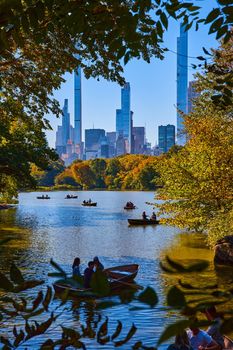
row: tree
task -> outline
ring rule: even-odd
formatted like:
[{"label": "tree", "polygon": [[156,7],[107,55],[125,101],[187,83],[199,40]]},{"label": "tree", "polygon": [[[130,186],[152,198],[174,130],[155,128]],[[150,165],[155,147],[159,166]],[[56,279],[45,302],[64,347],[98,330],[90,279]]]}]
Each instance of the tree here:
[{"label": "tree", "polygon": [[96,187],[99,188],[104,188],[106,187],[105,183],[104,178],[106,167],[107,165],[105,160],[103,159],[97,159],[99,158],[91,160],[90,165],[91,170],[94,172],[96,180]]},{"label": "tree", "polygon": [[[213,101],[212,97],[216,92],[216,82],[220,76],[213,71],[208,72],[204,75],[198,75],[197,89],[200,93],[199,97],[196,99],[194,111],[189,115],[185,117],[185,125],[188,137],[188,143],[178,152],[164,158],[159,165],[160,174],[164,186],[159,192],[159,198],[165,200],[164,204],[160,204],[160,213],[168,214],[168,218],[163,220],[180,227],[208,232],[208,239],[210,244],[214,244],[217,239],[227,234],[233,226],[233,148],[232,139],[233,129],[232,108],[228,105],[222,105],[216,106]],[[231,41],[215,52],[215,58],[216,64],[226,71],[230,69],[232,48]],[[229,99],[232,104],[233,98],[229,94]]]},{"label": "tree", "polygon": [[41,186],[49,186],[47,187],[54,186],[55,184],[55,177],[59,175],[58,174],[62,173],[65,169],[63,161],[59,160],[58,161],[52,162],[51,161],[48,168],[46,171],[42,171],[38,169],[35,165],[33,166],[32,167],[32,175],[36,180],[38,185]]},{"label": "tree", "polygon": [[78,162],[80,163],[75,163],[71,168],[73,176],[77,183],[81,185],[85,190],[88,189],[89,189],[95,185],[95,175],[93,171],[91,169],[89,165],[85,162]]}]

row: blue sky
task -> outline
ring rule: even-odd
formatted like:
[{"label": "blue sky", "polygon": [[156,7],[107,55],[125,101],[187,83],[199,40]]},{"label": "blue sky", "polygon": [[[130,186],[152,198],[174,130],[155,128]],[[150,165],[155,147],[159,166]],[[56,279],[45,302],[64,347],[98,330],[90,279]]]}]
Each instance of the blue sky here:
[{"label": "blue sky", "polygon": [[[134,126],[146,126],[146,137],[153,147],[157,142],[158,138],[158,125],[172,124],[176,125],[176,64],[177,55],[171,52],[167,52],[163,61],[154,58],[149,65],[141,60],[132,60],[126,65],[124,74],[126,81],[130,82],[131,88],[131,109],[134,113]],[[116,109],[120,107],[121,87],[116,83],[108,82],[103,79],[99,81],[92,78],[88,80],[82,76],[82,117],[83,125],[82,136],[84,140],[84,130],[92,127],[105,129],[107,131],[115,131],[115,119]],[[203,55],[202,46],[207,49],[218,46],[213,35],[208,35],[208,26],[202,25],[197,33],[192,28],[188,34],[189,40],[188,55],[192,57]],[[73,125],[74,109],[74,79],[72,74],[65,74],[66,81],[59,90],[54,93],[55,98],[59,101],[61,106],[63,106],[65,97],[69,99],[69,109],[71,117],[71,122]],[[176,42],[179,35],[179,24],[172,20],[169,24],[169,30],[165,33],[164,42],[164,46],[173,51],[177,52]],[[57,125],[62,124],[60,120],[51,115],[49,119],[54,130],[47,132],[48,141],[50,146],[54,148],[55,142],[55,136]],[[200,6],[205,3],[203,14],[208,13],[216,4],[216,0],[195,1]],[[201,63],[196,58],[189,58],[189,80],[193,80],[193,75],[195,72],[191,67],[191,63]]]}]

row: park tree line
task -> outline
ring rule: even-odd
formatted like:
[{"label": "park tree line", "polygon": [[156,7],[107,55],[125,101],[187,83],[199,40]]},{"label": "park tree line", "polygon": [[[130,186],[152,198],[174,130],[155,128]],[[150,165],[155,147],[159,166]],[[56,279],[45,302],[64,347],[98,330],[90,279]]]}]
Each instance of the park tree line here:
[{"label": "park tree line", "polygon": [[61,161],[53,162],[49,170],[47,171],[41,171],[34,166],[32,169],[33,176],[37,181],[39,186],[55,186],[55,188],[68,188],[70,186],[85,190],[92,189],[125,190],[155,190],[159,183],[159,175],[157,169],[157,163],[161,157],[142,155],[132,155],[129,154],[110,159],[94,159],[86,161],[75,160],[69,167],[65,168]]}]

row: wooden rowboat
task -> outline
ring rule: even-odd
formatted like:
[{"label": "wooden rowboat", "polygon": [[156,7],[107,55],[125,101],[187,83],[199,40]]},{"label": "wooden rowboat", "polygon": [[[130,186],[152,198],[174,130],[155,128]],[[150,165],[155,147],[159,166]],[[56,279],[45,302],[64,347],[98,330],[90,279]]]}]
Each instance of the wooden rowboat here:
[{"label": "wooden rowboat", "polygon": [[82,206],[97,206],[97,202],[93,202],[89,203],[87,201],[86,203],[82,203]]},{"label": "wooden rowboat", "polygon": [[232,340],[226,336],[223,336],[224,340],[224,349],[231,350],[233,350],[233,340]]},{"label": "wooden rowboat", "polygon": [[47,196],[37,196],[37,199],[50,199],[50,197],[49,196],[45,197]]},{"label": "wooden rowboat", "polygon": [[124,208],[125,210],[136,209],[136,206],[124,206]]},{"label": "wooden rowboat", "polygon": [[131,225],[155,225],[159,224],[159,220],[152,220],[150,219],[146,220],[140,219],[128,219],[128,223]]},{"label": "wooden rowboat", "polygon": [[[136,264],[131,264],[129,265],[123,265],[110,268],[103,270],[106,274],[108,278],[111,292],[112,293],[116,292],[130,286],[130,281],[132,283],[138,272],[139,266]],[[70,296],[74,297],[85,298],[96,298],[100,296],[95,293],[89,288],[87,289],[83,288],[79,288],[69,285],[64,282],[59,282],[59,281],[53,284],[54,289],[56,294],[66,293]]]},{"label": "wooden rowboat", "polygon": [[77,199],[78,197],[78,195],[68,195],[64,198],[67,199]]}]

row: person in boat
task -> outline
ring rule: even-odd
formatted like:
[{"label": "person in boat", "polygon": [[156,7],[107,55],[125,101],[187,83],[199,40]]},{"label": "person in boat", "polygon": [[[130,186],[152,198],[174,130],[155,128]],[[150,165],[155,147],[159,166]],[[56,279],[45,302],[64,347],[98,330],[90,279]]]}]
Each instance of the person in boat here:
[{"label": "person in boat", "polygon": [[73,276],[77,276],[81,277],[80,266],[80,258],[78,257],[77,256],[74,260],[72,267],[73,272]]},{"label": "person in boat", "polygon": [[96,271],[99,270],[103,271],[104,269],[104,268],[103,264],[102,264],[97,256],[95,256],[93,260],[95,265],[95,269]]},{"label": "person in boat", "polygon": [[213,307],[207,308],[204,312],[204,313],[209,321],[214,321],[214,324],[210,325],[207,330],[207,332],[220,346],[222,350],[224,347],[224,338],[222,334],[220,333],[220,329],[222,322],[222,318],[220,314],[217,311],[214,305]]},{"label": "person in boat", "polygon": [[187,331],[188,337],[190,341],[191,346],[193,349],[194,350],[220,350],[220,347],[216,341],[206,332],[205,331],[193,326]]},{"label": "person in boat", "polygon": [[48,198],[48,194],[46,194],[46,198]]},{"label": "person in boat", "polygon": [[91,203],[92,202],[90,198],[88,201],[88,203]]},{"label": "person in boat", "polygon": [[83,204],[86,204],[86,200],[83,200]]},{"label": "person in boat", "polygon": [[193,350],[190,343],[188,336],[186,331],[182,331],[184,332],[177,334],[175,338],[175,342],[168,347],[167,350]]},{"label": "person in boat", "polygon": [[85,269],[84,274],[84,288],[90,288],[90,284],[92,276],[94,272],[94,268],[95,264],[94,261],[89,261],[88,263],[88,267]]},{"label": "person in boat", "polygon": [[143,221],[144,220],[148,220],[148,216],[147,216],[145,211],[143,211],[142,216]]},{"label": "person in boat", "polygon": [[157,218],[155,212],[153,212],[150,219],[153,220],[157,220]]}]

